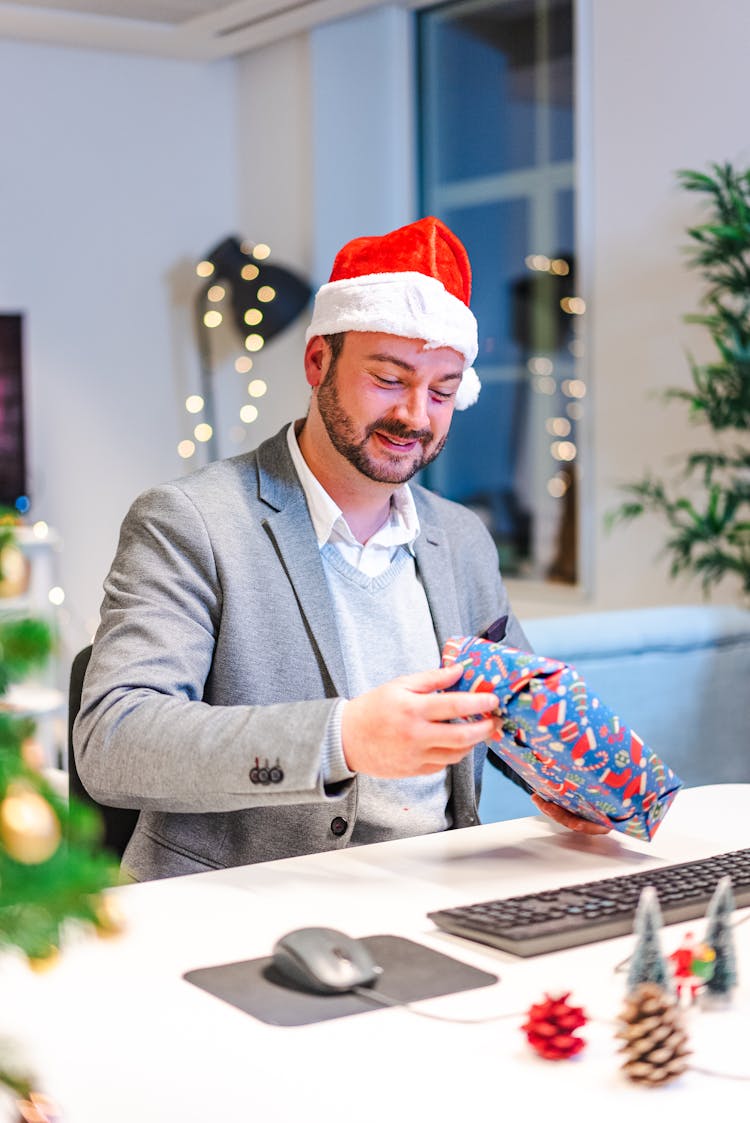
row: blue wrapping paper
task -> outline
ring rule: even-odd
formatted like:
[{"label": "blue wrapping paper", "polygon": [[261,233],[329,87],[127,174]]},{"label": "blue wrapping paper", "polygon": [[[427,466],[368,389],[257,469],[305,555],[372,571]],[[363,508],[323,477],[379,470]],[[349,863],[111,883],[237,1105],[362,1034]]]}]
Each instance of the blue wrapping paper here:
[{"label": "blue wrapping paper", "polygon": [[640,839],[650,841],[683,782],[642,739],[589,689],[584,679],[571,665],[475,637],[452,637],[443,648],[443,664],[463,663],[464,673],[452,690],[492,692],[500,698],[500,711],[491,745],[496,754],[541,796],[582,817]]}]

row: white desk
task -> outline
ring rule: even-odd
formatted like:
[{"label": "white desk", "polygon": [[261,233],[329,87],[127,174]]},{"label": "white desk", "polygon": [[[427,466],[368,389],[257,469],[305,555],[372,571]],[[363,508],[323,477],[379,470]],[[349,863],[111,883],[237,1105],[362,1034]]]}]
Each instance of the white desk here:
[{"label": "white desk", "polygon": [[[422,838],[122,888],[114,891],[127,918],[127,933],[114,940],[87,939],[69,947],[55,970],[36,976],[12,958],[0,963],[0,1034],[11,1034],[43,1078],[43,1089],[63,1105],[66,1123],[214,1123],[238,1119],[270,1123],[356,1119],[358,1123],[436,1123],[477,1118],[502,1120],[523,1110],[526,1122],[585,1112],[605,1112],[613,1119],[661,1117],[670,1104],[686,1119],[732,1109],[734,1117],[748,1117],[750,1083],[689,1073],[663,1090],[635,1087],[620,1075],[613,1024],[624,994],[624,976],[612,970],[632,950],[632,936],[525,960],[438,932],[425,915],[430,910],[689,859],[750,845],[750,785],[725,785],[682,791],[651,845],[614,835],[588,839],[559,829],[542,818],[528,818]],[[268,955],[277,937],[295,926],[332,925],[357,936],[387,932],[404,936],[501,976],[498,985],[432,1000],[423,1008],[461,1017],[517,1013],[504,1021],[468,1026],[426,1020],[401,1009],[382,1009],[307,1027],[281,1028],[266,1025],[181,980],[184,970]],[[750,921],[736,929],[740,985],[726,1012],[690,1011],[688,1021],[695,1063],[750,1075],[747,1041],[750,1024]],[[535,1057],[519,1028],[526,1010],[547,991],[565,989],[595,1018],[582,1032],[589,1044],[574,1061],[548,1062]],[[688,928],[702,934],[702,920],[667,929],[663,950],[672,951]]]}]

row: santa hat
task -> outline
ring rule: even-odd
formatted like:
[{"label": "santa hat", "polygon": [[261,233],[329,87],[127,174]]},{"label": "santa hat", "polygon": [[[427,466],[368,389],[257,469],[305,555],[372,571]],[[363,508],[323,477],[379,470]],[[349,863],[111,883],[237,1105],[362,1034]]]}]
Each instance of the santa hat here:
[{"label": "santa hat", "polygon": [[456,350],[464,359],[463,376],[455,400],[456,409],[465,409],[477,400],[481,384],[472,366],[478,351],[476,319],[470,310],[471,270],[467,253],[459,239],[437,217],[427,217],[385,235],[356,238],[345,245],[336,256],[329,282],[321,286],[316,295],[312,319],[306,334],[307,341],[314,336],[353,331],[380,332],[423,340],[429,349],[448,347]]}]

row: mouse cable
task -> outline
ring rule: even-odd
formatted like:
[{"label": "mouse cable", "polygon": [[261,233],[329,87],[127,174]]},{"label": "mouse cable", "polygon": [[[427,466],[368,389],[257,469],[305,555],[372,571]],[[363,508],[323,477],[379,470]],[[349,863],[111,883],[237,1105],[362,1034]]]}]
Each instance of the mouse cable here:
[{"label": "mouse cable", "polygon": [[463,1018],[439,1014],[415,1008],[412,1003],[399,1000],[366,987],[359,986],[354,988],[352,992],[363,998],[371,1000],[376,1004],[389,1007],[400,1008],[412,1014],[433,1020],[457,1024],[474,1025],[495,1022],[512,1017],[519,1017],[518,1012],[506,1013],[475,1018]]}]

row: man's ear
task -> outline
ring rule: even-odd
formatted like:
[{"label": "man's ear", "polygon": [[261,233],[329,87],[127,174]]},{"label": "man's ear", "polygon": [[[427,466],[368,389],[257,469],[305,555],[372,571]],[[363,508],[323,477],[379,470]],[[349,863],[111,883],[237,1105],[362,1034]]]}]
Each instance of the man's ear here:
[{"label": "man's ear", "polygon": [[330,363],[331,351],[330,347],[322,335],[314,335],[307,344],[304,355],[304,363],[307,382],[314,389],[319,386],[328,370]]}]

